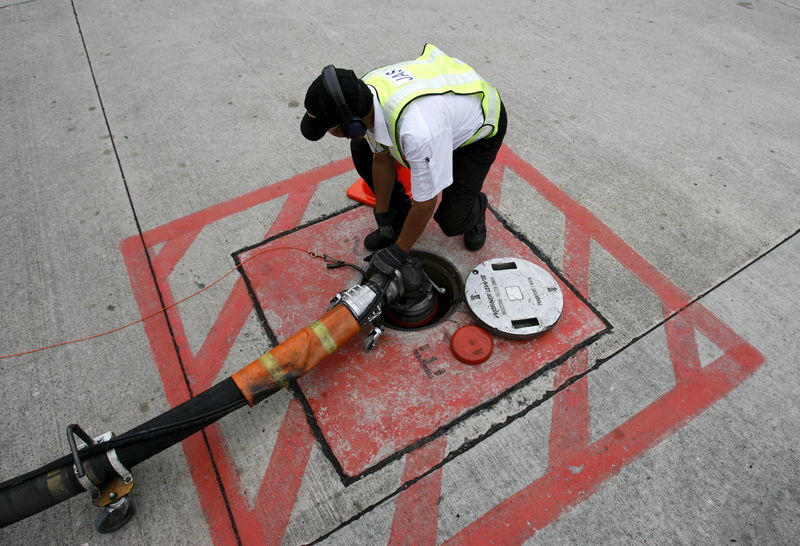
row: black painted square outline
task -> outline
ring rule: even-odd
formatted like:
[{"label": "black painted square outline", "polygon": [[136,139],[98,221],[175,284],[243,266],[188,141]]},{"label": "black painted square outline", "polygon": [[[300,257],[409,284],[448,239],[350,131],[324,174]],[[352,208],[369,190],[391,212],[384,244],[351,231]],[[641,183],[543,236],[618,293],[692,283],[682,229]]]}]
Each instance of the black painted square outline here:
[{"label": "black painted square outline", "polygon": [[[302,404],[309,426],[323,453],[332,465],[344,486],[348,486],[368,475],[376,472],[405,455],[444,435],[455,426],[477,413],[490,408],[512,393],[526,386],[545,373],[561,365],[577,353],[613,330],[613,326],[591,302],[581,294],[555,265],[551,259],[523,235],[514,229],[509,221],[489,205],[488,209],[505,229],[532,251],[572,292],[604,324],[604,328],[538,369],[531,374],[492,398],[470,409],[453,420],[443,425],[429,435],[395,452],[369,467],[356,476],[348,476],[343,470],[317,422],[311,406],[302,390],[295,380],[290,381],[289,390]],[[273,347],[279,344],[277,337],[271,328],[259,303],[251,282],[245,271],[239,258],[240,255],[283,237],[353,210],[364,205],[356,204],[344,208],[235,251],[231,255],[245,284],[262,327]],[[429,471],[401,486],[406,488],[429,473],[512,423],[585,375],[581,373],[566,382],[558,389],[553,391],[510,414],[500,423],[494,423],[486,432],[468,440],[450,453]]]}]

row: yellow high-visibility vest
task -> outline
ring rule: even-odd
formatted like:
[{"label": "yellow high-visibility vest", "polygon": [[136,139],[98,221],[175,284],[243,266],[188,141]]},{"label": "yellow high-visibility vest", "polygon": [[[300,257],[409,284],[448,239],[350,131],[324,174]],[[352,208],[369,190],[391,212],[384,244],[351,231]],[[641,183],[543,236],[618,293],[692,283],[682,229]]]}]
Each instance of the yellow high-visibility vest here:
[{"label": "yellow high-visibility vest", "polygon": [[393,144],[391,151],[395,159],[402,164],[408,166],[401,148],[398,130],[398,121],[405,108],[412,100],[424,96],[452,93],[463,95],[480,94],[484,120],[482,125],[462,146],[469,144],[479,139],[493,137],[497,132],[501,106],[500,96],[496,89],[477,74],[471,67],[459,60],[449,56],[432,44],[426,44],[421,56],[415,60],[391,65],[373,70],[361,79],[374,88],[383,112]]}]

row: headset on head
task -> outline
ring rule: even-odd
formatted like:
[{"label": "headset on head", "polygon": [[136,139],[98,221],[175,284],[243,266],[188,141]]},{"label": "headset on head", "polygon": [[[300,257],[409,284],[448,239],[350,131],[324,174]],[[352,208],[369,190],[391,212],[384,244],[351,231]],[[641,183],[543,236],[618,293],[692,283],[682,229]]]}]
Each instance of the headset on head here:
[{"label": "headset on head", "polygon": [[366,132],[366,125],[362,118],[353,115],[348,107],[346,102],[336,74],[336,68],[332,65],[328,65],[323,69],[322,74],[323,85],[327,94],[333,101],[339,113],[342,131],[347,138],[351,139],[363,137]]}]

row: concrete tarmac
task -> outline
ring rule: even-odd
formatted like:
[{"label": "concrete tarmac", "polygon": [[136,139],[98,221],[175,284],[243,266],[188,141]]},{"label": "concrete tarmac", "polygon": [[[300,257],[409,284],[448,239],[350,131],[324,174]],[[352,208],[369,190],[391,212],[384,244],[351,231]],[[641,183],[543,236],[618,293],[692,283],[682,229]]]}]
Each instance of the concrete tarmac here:
[{"label": "concrete tarmac", "polygon": [[453,360],[444,343],[455,327],[471,320],[463,307],[429,332],[389,331],[374,353],[362,353],[356,343],[262,405],[240,411],[134,468],[136,515],[111,536],[94,531],[95,509],[85,494],[0,530],[2,544],[328,544],[795,543],[800,511],[797,393],[800,230],[800,2],[776,0],[659,3],[551,1],[401,3],[231,1],[219,3],[95,0],[0,0],[0,225],[5,251],[0,266],[0,357],[106,331],[209,287],[175,308],[111,335],[0,361],[0,480],[10,479],[69,452],[64,427],[77,422],[93,435],[132,428],[219,382],[322,313],[330,297],[358,280],[352,270],[329,270],[303,253],[277,250],[249,262],[213,286],[213,282],[255,251],[291,244],[359,261],[372,212],[344,194],[356,179],[345,142],[328,136],[313,144],[299,134],[305,89],[327,63],[358,72],[416,57],[427,41],[469,64],[499,89],[510,118],[505,144],[487,181],[493,237],[479,255],[471,255],[431,224],[418,248],[446,255],[465,276],[477,262],[505,251],[544,264],[573,299],[556,331],[526,343],[496,339],[495,359],[469,369]]}]

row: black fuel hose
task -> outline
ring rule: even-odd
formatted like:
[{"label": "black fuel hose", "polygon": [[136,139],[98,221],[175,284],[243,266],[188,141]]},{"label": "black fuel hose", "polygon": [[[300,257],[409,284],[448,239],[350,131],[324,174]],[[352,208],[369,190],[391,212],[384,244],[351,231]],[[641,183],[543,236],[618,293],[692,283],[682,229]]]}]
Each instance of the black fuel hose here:
[{"label": "black fuel hose", "polygon": [[[84,448],[78,452],[85,473],[94,484],[103,484],[118,474],[109,460],[108,452],[114,448],[118,461],[128,469],[178,443],[235,410],[248,404],[248,400],[234,378],[254,365],[261,371],[264,366],[260,358],[230,377],[182,404],[111,440]],[[78,479],[74,467],[74,457],[70,454],[32,471],[0,484],[0,528],[21,520],[85,491]],[[385,299],[389,299],[390,288],[395,279],[377,272],[368,282],[375,296],[357,318],[350,309],[344,312],[353,324],[336,331],[345,343],[372,314]],[[264,388],[259,382],[254,385],[259,397],[254,403],[282,388],[280,383],[268,377]],[[304,332],[308,327],[296,335],[305,343]],[[324,316],[335,316],[337,307]],[[285,376],[293,378],[290,365],[290,372],[283,372]],[[297,365],[293,360],[286,364]]]},{"label": "black fuel hose", "polygon": [[[105,453],[114,448],[121,464],[128,469],[180,442],[231,412],[246,405],[246,400],[232,379],[228,378],[195,397],[107,442],[82,449],[79,453],[87,476],[95,483],[103,483],[117,474]],[[85,491],[78,480],[73,467],[74,463],[72,455],[66,455],[40,468],[0,484],[0,529],[28,517]]]}]

